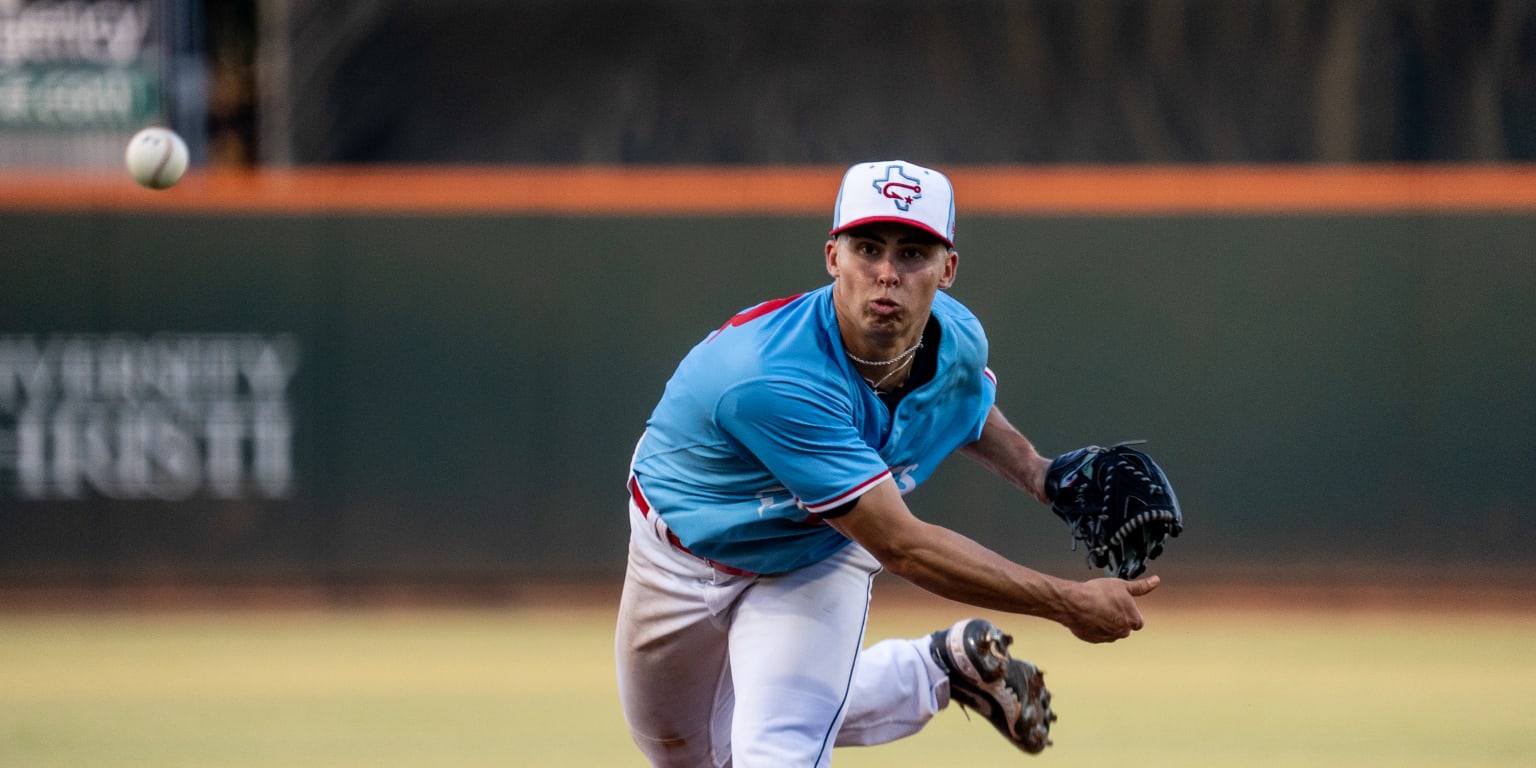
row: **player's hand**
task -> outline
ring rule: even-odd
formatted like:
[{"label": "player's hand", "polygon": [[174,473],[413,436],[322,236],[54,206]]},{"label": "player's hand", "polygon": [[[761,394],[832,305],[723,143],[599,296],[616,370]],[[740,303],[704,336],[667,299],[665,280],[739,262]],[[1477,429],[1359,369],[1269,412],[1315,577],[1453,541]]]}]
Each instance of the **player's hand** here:
[{"label": "player's hand", "polygon": [[1114,578],[1103,578],[1081,583],[1073,608],[1062,622],[1078,639],[1094,643],[1110,642],[1127,637],[1133,632],[1143,628],[1144,621],[1135,599],[1151,592],[1160,582],[1158,575],[1127,582]]}]

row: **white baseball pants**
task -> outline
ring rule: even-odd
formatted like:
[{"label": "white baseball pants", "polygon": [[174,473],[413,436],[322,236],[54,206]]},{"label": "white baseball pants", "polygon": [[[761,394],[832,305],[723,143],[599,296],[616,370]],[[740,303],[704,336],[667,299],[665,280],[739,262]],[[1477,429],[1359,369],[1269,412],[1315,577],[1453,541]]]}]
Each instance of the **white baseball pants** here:
[{"label": "white baseball pants", "polygon": [[670,544],[660,514],[646,514],[631,500],[629,561],[615,635],[619,694],[635,742],[654,767],[777,768],[830,765],[833,746],[882,744],[917,732],[949,701],[948,679],[930,657],[930,638],[884,640],[861,652],[872,581],[881,568],[872,555],[854,543],[830,559],[784,575],[729,575]]}]

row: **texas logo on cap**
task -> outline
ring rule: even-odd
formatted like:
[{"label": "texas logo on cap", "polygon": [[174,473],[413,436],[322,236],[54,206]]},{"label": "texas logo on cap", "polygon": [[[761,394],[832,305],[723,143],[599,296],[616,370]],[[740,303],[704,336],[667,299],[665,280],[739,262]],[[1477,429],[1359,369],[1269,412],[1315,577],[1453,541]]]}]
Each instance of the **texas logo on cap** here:
[{"label": "texas logo on cap", "polygon": [[904,161],[897,160],[856,164],[846,172],[836,202],[831,236],[855,227],[874,222],[896,222],[911,225],[934,235],[953,248],[955,213],[952,184],[942,173]]}]

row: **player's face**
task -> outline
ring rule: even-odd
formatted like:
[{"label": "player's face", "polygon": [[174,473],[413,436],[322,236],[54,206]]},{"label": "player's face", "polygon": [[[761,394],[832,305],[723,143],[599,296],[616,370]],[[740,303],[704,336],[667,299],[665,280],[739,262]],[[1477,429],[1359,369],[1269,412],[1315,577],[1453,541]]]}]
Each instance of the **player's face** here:
[{"label": "player's face", "polygon": [[885,336],[896,342],[914,338],[926,322],[937,290],[951,286],[957,270],[958,254],[936,238],[915,228],[900,223],[876,223],[839,234],[826,244],[827,271],[835,278],[834,297],[841,323],[853,323],[861,333],[876,337]]}]

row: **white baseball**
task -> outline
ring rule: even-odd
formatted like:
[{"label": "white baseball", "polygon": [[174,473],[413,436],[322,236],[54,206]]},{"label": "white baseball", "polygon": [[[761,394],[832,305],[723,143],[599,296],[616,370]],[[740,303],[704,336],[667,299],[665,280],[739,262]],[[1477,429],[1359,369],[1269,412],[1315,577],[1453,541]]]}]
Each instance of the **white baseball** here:
[{"label": "white baseball", "polygon": [[125,159],[128,172],[135,182],[147,188],[160,190],[169,188],[180,180],[189,165],[189,153],[185,142],[172,130],[161,127],[150,127],[141,130],[132,137],[126,149]]}]

